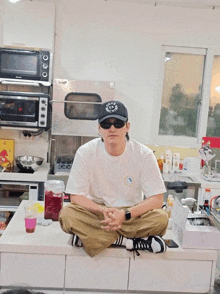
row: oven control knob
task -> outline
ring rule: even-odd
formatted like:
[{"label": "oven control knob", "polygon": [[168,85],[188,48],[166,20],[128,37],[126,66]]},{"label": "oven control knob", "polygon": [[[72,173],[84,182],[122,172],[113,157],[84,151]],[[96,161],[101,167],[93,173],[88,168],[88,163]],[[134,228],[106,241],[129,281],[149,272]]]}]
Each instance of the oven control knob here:
[{"label": "oven control knob", "polygon": [[43,114],[40,115],[42,116],[40,117],[45,118],[45,115]]},{"label": "oven control knob", "polygon": [[48,72],[43,72],[42,75],[45,79],[46,78],[48,74],[46,73]]},{"label": "oven control knob", "polygon": [[46,104],[46,100],[41,100],[42,105],[43,104]]},{"label": "oven control knob", "polygon": [[40,125],[45,125],[45,121],[40,121]]},{"label": "oven control knob", "polygon": [[44,68],[42,69],[47,69],[48,68],[48,64],[47,63],[43,63],[42,67]]},{"label": "oven control knob", "polygon": [[43,55],[43,60],[46,61],[50,58],[49,57],[48,55]]},{"label": "oven control knob", "polygon": [[44,111],[47,109],[45,107],[41,107],[41,110]]}]

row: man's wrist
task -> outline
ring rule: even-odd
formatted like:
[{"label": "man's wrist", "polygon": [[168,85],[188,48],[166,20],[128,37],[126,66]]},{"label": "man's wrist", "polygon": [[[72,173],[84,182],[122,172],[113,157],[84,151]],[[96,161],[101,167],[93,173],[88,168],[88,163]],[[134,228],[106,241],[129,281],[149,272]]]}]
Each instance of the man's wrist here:
[{"label": "man's wrist", "polygon": [[103,213],[105,208],[106,207],[100,206],[99,205],[99,209],[98,207],[100,213]]},{"label": "man's wrist", "polygon": [[125,221],[125,212],[127,212],[123,209],[119,210],[122,212],[123,212],[123,219],[124,217],[123,221]]}]

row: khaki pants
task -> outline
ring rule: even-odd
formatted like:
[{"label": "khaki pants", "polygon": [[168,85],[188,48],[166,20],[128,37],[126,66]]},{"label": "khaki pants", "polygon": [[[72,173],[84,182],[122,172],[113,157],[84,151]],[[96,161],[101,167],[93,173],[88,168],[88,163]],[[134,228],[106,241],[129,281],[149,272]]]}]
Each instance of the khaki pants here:
[{"label": "khaki pants", "polygon": [[168,223],[168,216],[166,212],[162,209],[156,209],[148,212],[142,215],[123,222],[120,230],[107,232],[101,229],[100,221],[104,219],[103,214],[91,212],[79,205],[71,203],[63,208],[60,213],[59,219],[61,227],[66,233],[79,235],[78,236],[83,243],[83,247],[87,254],[88,254],[92,257],[96,255],[112,244],[121,235],[128,238],[141,237],[146,237],[152,235],[158,235],[162,236],[165,234]]}]

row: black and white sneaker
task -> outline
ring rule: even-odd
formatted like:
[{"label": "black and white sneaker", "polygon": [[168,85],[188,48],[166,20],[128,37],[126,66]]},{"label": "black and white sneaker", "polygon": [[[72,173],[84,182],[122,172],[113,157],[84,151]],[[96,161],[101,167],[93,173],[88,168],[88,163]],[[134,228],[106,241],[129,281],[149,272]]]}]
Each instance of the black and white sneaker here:
[{"label": "black and white sneaker", "polygon": [[128,239],[126,243],[126,249],[129,251],[135,251],[138,256],[140,255],[138,251],[139,250],[143,250],[154,253],[161,253],[166,251],[167,247],[162,237],[158,236],[150,236],[146,238],[148,239],[138,238]]},{"label": "black and white sneaker", "polygon": [[83,247],[83,244],[77,235],[74,234],[72,240],[72,246],[76,245],[74,246],[78,247]]},{"label": "black and white sneaker", "polygon": [[110,247],[126,247],[126,242],[124,237],[120,235],[117,239]]}]

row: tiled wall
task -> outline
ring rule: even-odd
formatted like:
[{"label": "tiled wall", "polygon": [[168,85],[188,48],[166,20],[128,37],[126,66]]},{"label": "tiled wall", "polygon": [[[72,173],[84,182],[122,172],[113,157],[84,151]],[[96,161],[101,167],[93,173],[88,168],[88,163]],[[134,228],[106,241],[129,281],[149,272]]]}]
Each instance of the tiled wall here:
[{"label": "tiled wall", "polygon": [[171,150],[172,153],[180,153],[180,159],[182,160],[186,157],[198,157],[199,152],[199,148],[189,148],[165,146],[147,145],[151,150],[155,151],[154,153],[157,159],[160,158],[162,152],[165,157],[165,154],[167,149]]}]

